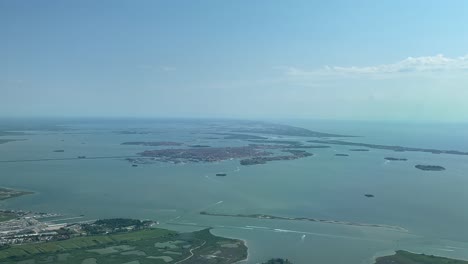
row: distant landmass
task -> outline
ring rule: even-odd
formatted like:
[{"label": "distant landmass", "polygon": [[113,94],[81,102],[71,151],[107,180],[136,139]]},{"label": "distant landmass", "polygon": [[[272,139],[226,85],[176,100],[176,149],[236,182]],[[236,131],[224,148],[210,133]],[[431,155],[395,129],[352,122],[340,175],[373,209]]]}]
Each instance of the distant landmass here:
[{"label": "distant landmass", "polygon": [[433,165],[415,165],[415,168],[426,171],[441,171],[445,170],[445,168],[441,166]]},{"label": "distant landmass", "polygon": [[309,140],[308,142],[323,144],[330,144],[339,145],[354,146],[371,148],[376,149],[380,149],[391,150],[399,152],[409,151],[422,152],[426,152],[436,154],[443,154],[464,155],[468,155],[468,152],[459,151],[455,150],[442,150],[434,149],[418,148],[398,146],[379,145],[375,144],[360,143],[356,143],[338,140]]},{"label": "distant landmass", "polygon": [[393,161],[407,161],[407,159],[405,158],[400,158],[388,157],[383,158],[386,160]]},{"label": "distant landmass", "polygon": [[303,128],[286,125],[266,123],[262,122],[257,122],[257,125],[246,128],[236,129],[232,130],[232,132],[247,133],[254,133],[267,134],[287,136],[315,137],[350,137],[352,136],[335,134],[325,133],[313,131]]},{"label": "distant landmass", "polygon": [[305,221],[325,223],[332,224],[346,225],[355,226],[374,227],[391,229],[399,231],[407,232],[407,230],[401,227],[397,226],[393,226],[381,224],[372,224],[352,222],[335,220],[321,219],[312,218],[306,217],[290,217],[278,216],[263,214],[236,214],[214,213],[203,211],[199,213],[202,215],[210,216],[233,217],[251,218],[262,219],[286,220],[295,221]]},{"label": "distant landmass", "polygon": [[268,139],[265,137],[253,135],[244,134],[234,133],[209,133],[211,134],[224,136],[223,139],[232,139],[247,140],[264,139]]},{"label": "distant landmass", "polygon": [[26,139],[0,139],[0,144],[4,144],[10,142],[19,141],[23,141]]}]

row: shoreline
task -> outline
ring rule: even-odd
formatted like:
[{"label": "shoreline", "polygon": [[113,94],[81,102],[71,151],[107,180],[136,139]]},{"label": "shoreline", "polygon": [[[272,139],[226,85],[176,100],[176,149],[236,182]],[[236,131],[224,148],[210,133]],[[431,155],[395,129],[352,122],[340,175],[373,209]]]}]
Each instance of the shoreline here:
[{"label": "shoreline", "polygon": [[304,217],[289,217],[277,216],[262,214],[230,214],[212,213],[203,211],[199,213],[200,215],[218,217],[232,217],[243,218],[262,219],[275,220],[298,221],[305,221],[319,223],[332,224],[353,226],[360,227],[383,228],[399,232],[404,232],[406,233],[410,231],[405,228],[398,226],[394,226],[383,224],[374,224],[353,222],[336,220],[324,219],[320,219]]},{"label": "shoreline", "polygon": [[249,257],[250,257],[248,243],[246,239],[234,238],[241,241],[242,241],[247,249],[247,255],[245,259],[241,260],[238,261],[233,263],[234,264],[238,264],[247,263],[249,261]]},{"label": "shoreline", "polygon": [[16,198],[23,196],[35,194],[35,192],[27,190],[22,190],[6,187],[0,186],[0,201],[3,201],[11,199]]}]

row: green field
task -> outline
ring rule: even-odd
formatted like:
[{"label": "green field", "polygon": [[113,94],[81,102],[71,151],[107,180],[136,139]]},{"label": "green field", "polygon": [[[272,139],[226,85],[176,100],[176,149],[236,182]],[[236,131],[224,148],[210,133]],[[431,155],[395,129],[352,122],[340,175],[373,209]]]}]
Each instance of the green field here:
[{"label": "green field", "polygon": [[232,263],[244,259],[247,255],[247,249],[242,241],[213,236],[208,229],[190,233],[177,233],[169,230],[152,228],[133,232],[105,235],[87,236],[77,237],[66,240],[42,243],[29,244],[14,246],[0,250],[0,263],[16,263],[29,264],[52,263],[88,264],[127,263],[135,264],[158,263],[175,263],[184,259],[183,263]]},{"label": "green field", "polygon": [[13,219],[15,219],[17,217],[16,213],[10,212],[0,212],[0,222],[7,221]]},{"label": "green field", "polygon": [[413,253],[405,251],[400,250],[394,255],[381,257],[377,259],[376,264],[468,264],[468,261],[459,260],[440,257],[430,255],[418,254]]}]

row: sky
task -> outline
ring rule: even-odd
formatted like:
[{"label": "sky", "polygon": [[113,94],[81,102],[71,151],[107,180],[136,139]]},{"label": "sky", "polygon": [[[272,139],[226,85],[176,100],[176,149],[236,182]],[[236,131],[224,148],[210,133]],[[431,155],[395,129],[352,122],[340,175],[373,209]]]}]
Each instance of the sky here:
[{"label": "sky", "polygon": [[216,117],[261,119],[266,118],[295,118],[349,120],[468,122],[468,1],[396,0],[316,1],[308,0],[274,1],[249,0],[227,1],[138,0],[68,1],[0,0],[0,117],[36,117],[40,116],[75,117]]}]

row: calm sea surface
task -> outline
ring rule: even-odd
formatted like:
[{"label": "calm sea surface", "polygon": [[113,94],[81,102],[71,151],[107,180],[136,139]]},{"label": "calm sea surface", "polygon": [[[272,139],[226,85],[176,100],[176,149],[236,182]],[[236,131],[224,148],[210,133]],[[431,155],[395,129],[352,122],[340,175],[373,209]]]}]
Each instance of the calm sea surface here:
[{"label": "calm sea surface", "polygon": [[[133,167],[122,158],[9,162],[0,162],[0,186],[32,190],[35,194],[1,202],[0,206],[4,208],[60,213],[68,217],[84,215],[83,220],[110,217],[127,217],[159,220],[161,227],[183,231],[189,231],[211,226],[213,234],[245,239],[249,248],[249,263],[257,263],[272,257],[288,258],[296,263],[372,263],[373,257],[388,254],[397,249],[468,259],[468,156],[447,155],[413,152],[397,152],[373,149],[368,152],[351,152],[347,146],[333,146],[327,149],[312,149],[314,156],[298,160],[271,162],[264,165],[240,166],[238,160],[201,164],[150,164]],[[28,135],[0,137],[26,139],[0,145],[0,161],[13,160],[72,158],[82,155],[89,157],[130,156],[152,147],[120,145],[127,141],[173,141],[214,146],[246,145],[242,140],[206,139],[206,128],[196,122],[162,123],[155,121],[125,122],[115,120],[111,122],[75,122],[66,130],[32,132]],[[468,151],[468,124],[421,124],[286,120],[281,122],[317,131],[362,136],[345,140],[359,142]],[[208,216],[199,215],[200,211],[233,214],[253,214],[258,213],[294,217],[305,217],[403,227],[407,231],[396,231],[390,228],[362,227],[346,225],[292,221]],[[440,172],[419,171],[413,167],[417,164],[443,165],[447,170]],[[119,134],[114,131],[141,130],[159,131],[149,134]],[[385,161],[384,157],[407,157],[407,162]],[[215,177],[216,172],[226,172],[228,177]],[[348,153],[350,157],[336,157],[335,153]],[[375,194],[374,198],[363,197],[367,193]],[[63,148],[64,153],[52,152]],[[290,138],[303,141],[308,138]]]}]

